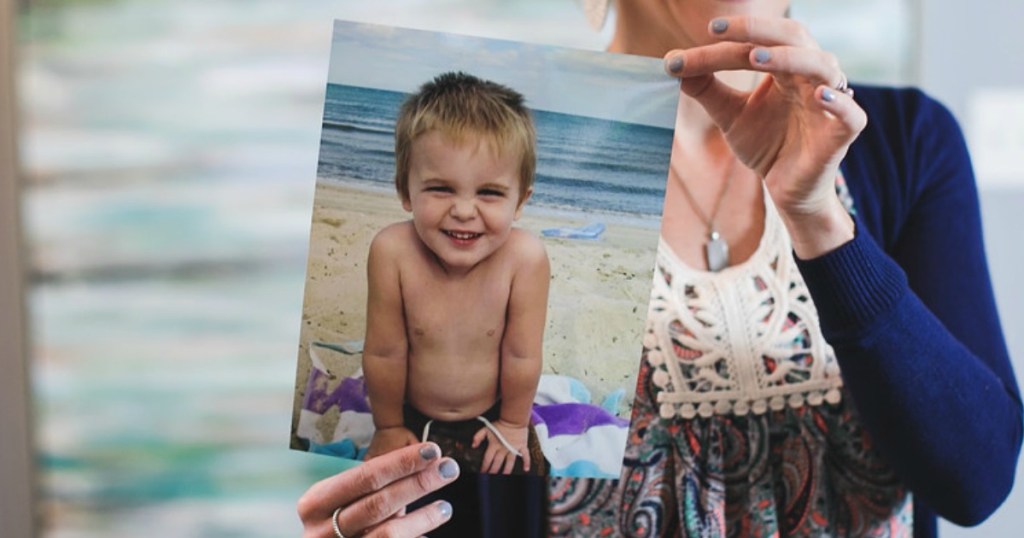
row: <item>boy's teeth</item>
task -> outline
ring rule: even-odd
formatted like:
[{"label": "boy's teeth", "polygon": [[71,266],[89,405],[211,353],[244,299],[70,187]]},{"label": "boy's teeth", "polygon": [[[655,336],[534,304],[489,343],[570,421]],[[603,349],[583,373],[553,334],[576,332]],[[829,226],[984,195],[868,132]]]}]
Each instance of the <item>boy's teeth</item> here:
[{"label": "boy's teeth", "polygon": [[449,232],[450,235],[457,239],[471,239],[478,234],[473,233],[457,232]]}]

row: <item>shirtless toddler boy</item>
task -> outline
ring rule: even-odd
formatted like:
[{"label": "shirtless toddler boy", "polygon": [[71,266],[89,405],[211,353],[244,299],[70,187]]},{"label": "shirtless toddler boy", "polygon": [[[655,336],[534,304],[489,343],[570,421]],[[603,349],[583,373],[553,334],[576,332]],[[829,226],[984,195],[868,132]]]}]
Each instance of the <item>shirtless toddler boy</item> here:
[{"label": "shirtless toddler boy", "polygon": [[396,127],[396,188],[406,211],[412,212],[411,220],[390,225],[379,232],[371,243],[368,264],[369,291],[363,369],[376,430],[365,459],[429,438],[465,470],[477,472],[547,474],[546,463],[529,419],[540,374],[550,269],[544,246],[538,238],[512,226],[532,192],[535,166],[535,130],[521,95],[509,88],[462,73],[445,73],[425,84],[402,105]]}]

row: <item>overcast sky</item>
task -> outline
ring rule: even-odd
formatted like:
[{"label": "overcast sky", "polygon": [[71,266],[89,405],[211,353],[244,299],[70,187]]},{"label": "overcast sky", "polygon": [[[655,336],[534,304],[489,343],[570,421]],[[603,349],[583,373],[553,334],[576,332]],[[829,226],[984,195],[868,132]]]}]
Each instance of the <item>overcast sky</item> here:
[{"label": "overcast sky", "polygon": [[509,86],[525,95],[528,106],[543,110],[673,128],[678,91],[676,81],[664,74],[661,59],[630,56],[398,28],[335,20],[329,75],[329,83],[411,92],[438,74],[447,71],[459,70]]}]

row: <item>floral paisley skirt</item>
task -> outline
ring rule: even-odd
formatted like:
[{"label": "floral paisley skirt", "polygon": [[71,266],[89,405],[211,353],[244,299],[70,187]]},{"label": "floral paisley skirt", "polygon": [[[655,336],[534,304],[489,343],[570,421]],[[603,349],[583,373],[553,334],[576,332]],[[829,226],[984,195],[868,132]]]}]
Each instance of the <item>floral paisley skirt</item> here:
[{"label": "floral paisley skirt", "polygon": [[870,437],[861,425],[848,393],[840,403],[784,409],[761,414],[662,419],[654,405],[650,366],[643,362],[623,471],[620,480],[553,479],[550,486],[549,531],[550,536],[673,536],[698,537],[843,536],[900,537],[912,535],[912,500],[909,493],[874,448]]}]

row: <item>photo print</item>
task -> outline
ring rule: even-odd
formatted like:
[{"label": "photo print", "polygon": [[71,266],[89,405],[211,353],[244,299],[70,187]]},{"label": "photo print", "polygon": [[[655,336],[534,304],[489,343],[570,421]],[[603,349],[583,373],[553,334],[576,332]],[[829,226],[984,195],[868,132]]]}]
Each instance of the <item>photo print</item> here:
[{"label": "photo print", "polygon": [[336,21],[326,90],[301,327],[290,446],[295,449],[338,456],[354,463],[428,437],[469,471],[617,478],[621,469],[642,345],[678,96],[676,82],[664,76],[661,60],[350,22]]}]

